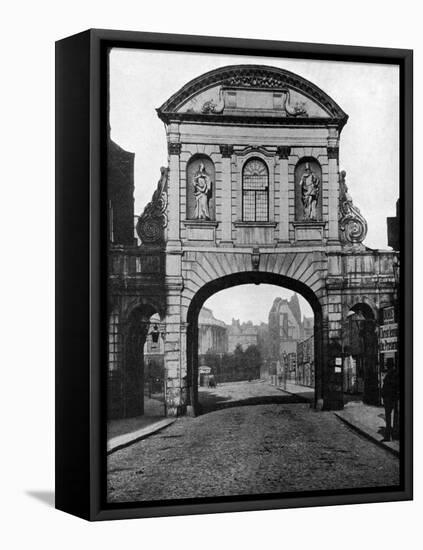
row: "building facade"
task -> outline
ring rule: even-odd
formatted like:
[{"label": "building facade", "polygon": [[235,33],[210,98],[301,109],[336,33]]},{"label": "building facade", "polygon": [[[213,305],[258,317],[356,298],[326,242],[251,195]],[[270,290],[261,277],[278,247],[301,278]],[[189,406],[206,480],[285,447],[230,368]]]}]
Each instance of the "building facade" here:
[{"label": "building facade", "polygon": [[200,312],[198,321],[199,329],[199,355],[201,356],[207,353],[223,354],[228,352],[228,327],[224,322],[215,318],[211,309],[203,307]]},{"label": "building facade", "polygon": [[315,385],[315,375],[314,352],[314,336],[309,336],[309,337],[297,343],[297,359],[295,379],[295,383],[313,388]]},{"label": "building facade", "polygon": [[345,172],[339,168],[340,136],[348,117],[332,98],[312,83],[288,71],[268,66],[240,65],[220,68],[200,76],[185,85],[156,111],[165,125],[168,147],[168,166],[162,169],[156,192],[136,223],[141,246],[109,242],[109,339],[113,350],[109,365],[114,371],[121,416],[141,414],[137,386],[141,361],[136,354],[145,336],[140,323],[154,313],[158,314],[165,328],[165,390],[168,415],[195,414],[198,398],[198,317],[203,304],[212,294],[228,287],[250,282],[276,284],[301,293],[313,308],[315,321],[314,338],[316,405],[329,409],[343,407],[342,376],[337,367],[342,353],[342,320],[352,307],[365,304],[376,319],[380,308],[392,305],[394,289],[393,264],[396,252],[370,250],[362,244],[368,228],[365,219],[354,205],[347,187]]},{"label": "building facade", "polygon": [[232,319],[232,323],[228,327],[228,351],[232,353],[239,344],[243,350],[244,350],[253,345],[257,346],[259,342],[259,326],[254,325],[251,321],[240,323],[239,319]]}]

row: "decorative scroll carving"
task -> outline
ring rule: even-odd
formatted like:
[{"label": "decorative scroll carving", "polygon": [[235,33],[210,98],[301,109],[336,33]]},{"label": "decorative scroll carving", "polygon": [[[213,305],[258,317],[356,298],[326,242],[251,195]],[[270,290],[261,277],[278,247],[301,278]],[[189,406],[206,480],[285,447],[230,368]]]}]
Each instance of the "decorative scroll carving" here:
[{"label": "decorative scroll carving", "polygon": [[278,146],[277,149],[277,153],[280,159],[287,159],[289,156],[291,152],[291,148],[288,146]]},{"label": "decorative scroll carving", "polygon": [[168,168],[160,167],[161,176],[151,201],[146,206],[141,216],[139,216],[136,226],[137,233],[143,244],[159,243],[164,241],[164,228],[166,228],[168,221],[166,213],[167,201],[168,201],[167,192]]},{"label": "decorative scroll carving", "polygon": [[352,199],[348,192],[348,188],[345,182],[346,174],[345,170],[339,173],[339,187],[340,191],[339,200],[339,219],[340,239],[344,244],[358,245],[364,240],[367,234],[367,223],[360,211],[353,203]]},{"label": "decorative scroll carving", "polygon": [[201,109],[202,113],[208,113],[219,114],[223,112],[225,105],[224,98],[222,93],[222,89],[220,86],[218,96],[218,101],[216,102],[212,99],[207,101],[203,104]]},{"label": "decorative scroll carving", "polygon": [[233,145],[223,144],[221,145],[220,146],[220,152],[223,158],[230,158],[232,155],[234,151],[234,149]]},{"label": "decorative scroll carving", "polygon": [[171,155],[180,155],[181,151],[181,147],[182,147],[181,143],[168,142],[168,153]]},{"label": "decorative scroll carving", "polygon": [[293,105],[289,104],[291,103],[290,94],[290,90],[287,90],[283,97],[282,104],[282,108],[283,112],[285,112],[287,116],[296,117],[309,117],[305,107],[305,102],[297,102]]}]

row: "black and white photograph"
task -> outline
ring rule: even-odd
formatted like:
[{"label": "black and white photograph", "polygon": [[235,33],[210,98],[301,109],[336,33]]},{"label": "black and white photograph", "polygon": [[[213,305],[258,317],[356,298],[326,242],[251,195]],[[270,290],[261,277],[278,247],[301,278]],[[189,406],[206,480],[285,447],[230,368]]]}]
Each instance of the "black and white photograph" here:
[{"label": "black and white photograph", "polygon": [[194,550],[377,550],[418,548],[423,507],[423,407],[419,406],[423,375],[419,359],[423,301],[420,207],[423,203],[419,154],[423,149],[423,33],[418,3],[321,0],[242,2],[184,0],[152,2],[89,0],[62,2],[21,0],[3,5],[1,117],[2,351],[1,546],[8,550],[114,550],[140,548]]},{"label": "black and white photograph", "polygon": [[403,487],[402,443],[403,439],[402,390],[408,366],[401,361],[400,290],[400,77],[398,65],[369,63],[110,47],[107,58],[107,370],[107,397],[106,500],[108,505],[201,501],[230,499],[395,491]]}]

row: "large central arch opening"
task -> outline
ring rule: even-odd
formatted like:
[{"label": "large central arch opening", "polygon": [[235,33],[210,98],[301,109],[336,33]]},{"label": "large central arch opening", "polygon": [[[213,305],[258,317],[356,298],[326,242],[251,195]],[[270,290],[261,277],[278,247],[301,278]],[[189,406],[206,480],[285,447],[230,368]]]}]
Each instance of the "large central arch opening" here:
[{"label": "large central arch opening", "polygon": [[302,400],[313,405],[322,397],[323,378],[322,357],[322,313],[320,304],[315,294],[305,284],[278,274],[263,272],[244,272],[222,277],[207,284],[198,291],[191,302],[188,312],[187,366],[188,406],[195,415],[226,407],[271,402],[285,402]]}]

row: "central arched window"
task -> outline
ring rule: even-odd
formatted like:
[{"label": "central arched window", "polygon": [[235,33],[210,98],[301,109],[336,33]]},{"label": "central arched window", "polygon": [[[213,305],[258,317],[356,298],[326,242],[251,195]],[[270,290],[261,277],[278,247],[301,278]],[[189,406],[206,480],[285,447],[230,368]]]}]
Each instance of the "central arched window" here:
[{"label": "central arched window", "polygon": [[247,161],[243,168],[242,187],[243,221],[268,221],[269,201],[269,179],[268,170],[265,162],[256,158]]}]

